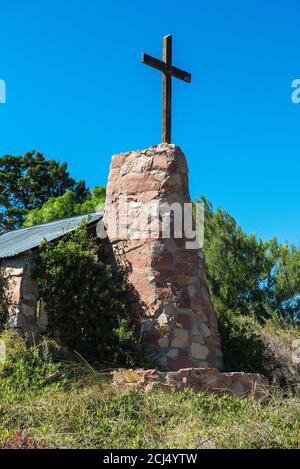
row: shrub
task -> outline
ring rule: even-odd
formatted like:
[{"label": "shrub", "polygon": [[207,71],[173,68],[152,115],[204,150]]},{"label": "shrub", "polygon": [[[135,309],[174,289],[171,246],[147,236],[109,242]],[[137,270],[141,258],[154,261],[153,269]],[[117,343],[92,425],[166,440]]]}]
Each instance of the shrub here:
[{"label": "shrub", "polygon": [[263,373],[264,371],[264,354],[265,346],[258,330],[257,323],[251,318],[233,314],[230,310],[219,316],[218,319],[219,327],[222,340],[222,347],[224,355],[225,371],[239,371]]},{"label": "shrub", "polygon": [[114,273],[111,267],[102,261],[103,250],[100,241],[87,232],[86,228],[82,226],[76,231],[53,243],[45,243],[41,246],[39,259],[35,270],[40,296],[44,303],[48,314],[50,332],[54,334],[59,331],[62,344],[90,359],[95,359],[102,364],[131,365],[139,358],[139,345],[134,333],[134,324],[130,317],[127,301],[127,284],[121,272]]},{"label": "shrub", "polygon": [[300,381],[300,366],[292,362],[292,341],[300,338],[300,330],[299,326],[280,321],[269,320],[261,323],[250,317],[235,315],[232,312],[228,311],[219,317],[219,326],[222,339],[225,367],[226,371],[240,371],[260,373],[264,374],[273,384],[277,384],[287,389],[294,391],[298,390]]},{"label": "shrub", "polygon": [[300,329],[299,324],[297,325],[290,324],[283,322],[280,323],[270,320],[260,327],[260,336],[264,346],[263,368],[265,373],[273,383],[276,383],[288,390],[299,391],[300,379],[300,365],[293,362],[292,357],[293,350],[292,348],[292,344],[295,339],[300,339]]},{"label": "shrub", "polygon": [[63,376],[59,365],[54,363],[51,358],[50,348],[53,344],[44,338],[38,345],[28,346],[25,339],[14,329],[6,329],[0,335],[0,339],[5,345],[5,360],[0,363],[0,395],[4,398],[15,401],[21,399],[26,395],[33,394],[42,389],[48,384],[62,382]]}]

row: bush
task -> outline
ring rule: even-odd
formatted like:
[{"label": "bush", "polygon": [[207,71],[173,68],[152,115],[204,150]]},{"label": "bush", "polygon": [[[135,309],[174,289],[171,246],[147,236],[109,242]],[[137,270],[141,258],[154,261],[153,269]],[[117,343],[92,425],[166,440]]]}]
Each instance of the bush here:
[{"label": "bush", "polygon": [[230,310],[218,317],[219,328],[222,340],[222,346],[224,357],[225,371],[240,371],[262,373],[264,372],[264,355],[265,345],[260,335],[256,321],[251,318],[238,315],[234,315]]},{"label": "bush", "polygon": [[135,337],[134,330],[134,324],[129,314],[127,285],[122,272],[114,273],[111,267],[102,261],[102,247],[99,240],[88,233],[84,226],[60,240],[50,243],[45,243],[41,246],[39,260],[35,269],[39,292],[48,314],[50,333],[55,334],[59,331],[62,344],[90,359],[95,359],[102,364],[111,365],[132,365],[138,360],[140,352],[139,344]]},{"label": "bush", "polygon": [[45,339],[41,341],[39,345],[28,346],[24,338],[16,331],[12,329],[6,329],[0,335],[0,340],[4,343],[5,349],[5,358],[0,364],[0,395],[8,400],[16,401],[21,399],[26,395],[34,394],[38,391],[42,389],[48,384],[62,382],[63,376],[59,365],[54,363],[51,358],[50,348],[53,344]]},{"label": "bush", "polygon": [[265,375],[268,376],[272,383],[278,384],[287,390],[299,392],[300,378],[300,364],[293,363],[292,356],[293,350],[292,345],[293,341],[300,338],[300,326],[282,322],[280,323],[270,320],[260,327],[260,337],[264,344],[264,356],[263,367]]},{"label": "bush", "polygon": [[298,391],[300,382],[300,367],[292,361],[292,341],[300,338],[300,326],[272,320],[268,320],[261,323],[250,317],[244,317],[239,315],[235,315],[228,310],[225,314],[219,316],[219,327],[222,339],[225,367],[226,371],[240,371],[260,373],[264,374],[271,382],[291,391]]}]

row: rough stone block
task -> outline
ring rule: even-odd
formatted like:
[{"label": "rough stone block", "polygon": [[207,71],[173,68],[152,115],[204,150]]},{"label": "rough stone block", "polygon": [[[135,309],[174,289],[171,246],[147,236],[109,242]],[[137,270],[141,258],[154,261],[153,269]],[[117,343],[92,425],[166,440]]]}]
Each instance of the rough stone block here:
[{"label": "rough stone block", "polygon": [[150,391],[157,386],[168,389],[181,390],[188,387],[200,392],[235,395],[242,398],[251,396],[257,399],[267,399],[268,395],[268,381],[264,376],[257,374],[239,372],[231,373],[220,373],[218,369],[214,368],[176,368],[181,362],[189,361],[188,357],[182,350],[177,360],[167,360],[176,371],[168,372],[162,372],[152,369],[146,370],[142,369],[136,370],[125,370],[121,369],[107,374],[110,379],[119,386],[126,386],[127,389],[131,389],[143,388]]},{"label": "rough stone block", "polygon": [[189,343],[188,330],[184,329],[180,329],[178,328],[173,331],[173,338],[171,344],[172,347],[177,348],[183,348],[188,347]]},{"label": "rough stone block", "polygon": [[193,358],[196,359],[204,360],[208,357],[209,351],[207,347],[203,345],[193,342],[191,346],[191,353]]}]

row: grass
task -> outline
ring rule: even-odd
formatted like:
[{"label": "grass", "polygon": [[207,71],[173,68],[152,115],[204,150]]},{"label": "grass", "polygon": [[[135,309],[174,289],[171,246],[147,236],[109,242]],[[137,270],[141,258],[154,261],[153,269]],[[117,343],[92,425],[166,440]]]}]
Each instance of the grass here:
[{"label": "grass", "polygon": [[0,370],[0,447],[95,448],[256,448],[300,448],[300,399],[294,396],[283,397],[279,391],[274,391],[268,401],[263,403],[250,398],[244,399],[227,396],[206,395],[187,389],[182,392],[159,390],[150,393],[143,390],[127,391],[110,383],[99,373],[84,365],[52,363],[44,347],[22,348],[21,342],[17,344],[9,331],[6,342],[11,344],[12,350],[8,347],[7,361]]},{"label": "grass", "polygon": [[0,435],[3,445],[18,433],[43,447],[58,448],[300,448],[300,401],[295,399],[284,399],[277,397],[266,405],[251,399],[243,400],[232,397],[209,396],[188,390],[181,392],[167,392],[159,389],[152,393],[137,391],[126,392],[103,383],[84,385],[74,383],[69,390],[47,388],[33,396],[22,399],[14,403],[0,401]]}]

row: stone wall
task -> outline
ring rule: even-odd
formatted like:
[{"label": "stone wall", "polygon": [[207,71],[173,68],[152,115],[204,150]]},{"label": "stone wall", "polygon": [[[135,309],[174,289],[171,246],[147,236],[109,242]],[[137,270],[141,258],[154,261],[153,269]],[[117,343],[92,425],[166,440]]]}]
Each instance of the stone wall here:
[{"label": "stone wall", "polygon": [[[135,300],[134,312],[139,323],[146,353],[157,361],[162,369],[177,370],[181,368],[199,367],[203,368],[214,367],[221,369],[223,365],[220,337],[217,323],[209,295],[201,250],[196,248],[188,249],[186,234],[177,233],[173,216],[171,212],[169,226],[154,207],[169,207],[175,204],[180,205],[184,213],[184,204],[191,203],[188,188],[188,171],[185,156],[176,145],[161,144],[142,151],[130,152],[113,156],[108,180],[104,222],[115,257],[128,271],[128,279],[132,289],[132,295]],[[172,233],[167,235],[168,227]]]},{"label": "stone wall", "polygon": [[118,386],[123,386],[128,389],[143,388],[151,392],[155,388],[181,390],[188,387],[200,392],[222,394],[227,394],[242,397],[252,396],[256,398],[263,399],[268,396],[268,380],[261,375],[252,373],[236,372],[231,372],[221,373],[219,370],[211,368],[192,368],[171,372],[162,372],[152,369],[147,370],[141,369],[136,370],[120,369],[109,373],[108,377]]},{"label": "stone wall", "polygon": [[4,261],[4,265],[5,271],[8,277],[8,286],[9,312],[8,325],[19,330],[20,332],[28,334],[31,338],[36,338],[40,332],[44,332],[47,328],[47,315],[42,305],[40,305],[39,315],[37,309],[38,293],[36,283],[32,276],[33,255],[29,253],[15,258],[9,258]]}]

